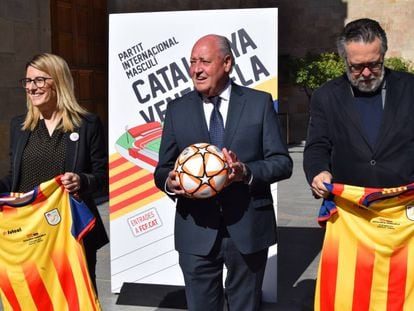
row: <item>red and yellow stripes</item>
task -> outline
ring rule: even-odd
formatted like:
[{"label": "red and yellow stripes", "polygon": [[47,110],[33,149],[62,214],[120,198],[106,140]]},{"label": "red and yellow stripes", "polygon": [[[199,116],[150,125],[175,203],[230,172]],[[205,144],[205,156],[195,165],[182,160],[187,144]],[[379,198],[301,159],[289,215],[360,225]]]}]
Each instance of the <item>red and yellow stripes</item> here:
[{"label": "red and yellow stripes", "polygon": [[7,311],[7,309],[17,311],[23,310],[21,308],[18,300],[7,273],[6,269],[0,266],[0,289],[2,296],[2,300],[3,306]]},{"label": "red and yellow stripes", "polygon": [[116,153],[110,156],[109,170],[110,180],[110,191],[109,195],[110,199],[110,219],[113,220],[121,216],[146,205],[163,197],[164,195],[155,185],[153,179],[153,174],[137,166],[133,163],[124,158],[120,154]]},{"label": "red and yellow stripes", "polygon": [[[315,311],[407,311],[414,310],[414,261],[409,259],[414,257],[414,221],[409,219],[406,215],[406,206],[414,204],[414,195],[411,189],[403,187],[396,189],[372,189],[343,185],[339,185],[332,190],[336,194],[335,201],[338,212],[331,217],[327,223],[324,243],[319,266],[315,297]],[[361,206],[361,202],[368,202],[366,196],[370,196],[369,206]]]},{"label": "red and yellow stripes", "polygon": [[[324,311],[334,310],[335,302],[336,288],[331,284],[336,284],[338,269],[338,244],[334,237],[326,242],[325,241],[320,264],[318,280],[319,279],[320,281],[317,286],[318,287],[316,297],[316,301],[321,304],[318,306],[319,310]],[[323,300],[319,295],[323,294]]]},{"label": "red and yellow stripes", "polygon": [[[408,247],[395,250],[389,258],[385,259],[375,250],[363,245],[357,246],[357,254],[354,269],[348,271],[339,265],[339,247],[333,243],[327,243],[324,247],[320,264],[317,290],[315,300],[315,310],[328,311],[340,310],[365,311],[383,310],[385,311],[412,310],[413,306],[412,302],[414,298],[412,284],[407,289],[408,267]],[[347,259],[352,262],[352,258]],[[407,299],[410,299],[410,304]]]},{"label": "red and yellow stripes", "polygon": [[375,254],[373,249],[361,243],[357,245],[354,284],[353,296],[352,311],[369,310],[371,295],[371,291],[373,279],[374,266],[375,262]]},{"label": "red and yellow stripes", "polygon": [[[34,261],[28,261],[21,265],[21,269],[24,279],[19,279],[15,268],[8,273],[5,268],[0,270],[0,289],[2,293],[2,299],[5,310],[43,310],[47,311],[59,310],[78,311],[89,310],[93,311],[101,309],[92,287],[87,270],[82,250],[78,249],[76,257],[71,258],[63,251],[54,252],[47,267],[40,265]],[[73,264],[72,261],[77,261],[79,265]],[[20,300],[17,298],[16,293],[19,293]]]},{"label": "red and yellow stripes", "polygon": [[[33,304],[36,306],[37,310],[53,311],[54,309],[52,301],[40,274],[35,263],[33,262],[27,262],[22,265],[23,271],[30,294],[33,300]],[[21,300],[23,310],[28,310],[29,308],[25,305],[29,303],[29,299],[24,299],[26,300]]]},{"label": "red and yellow stripes", "polygon": [[387,310],[403,310],[405,304],[406,294],[405,296],[406,289],[407,277],[408,247],[403,247],[394,251],[390,259],[389,267],[388,288],[387,306]]}]

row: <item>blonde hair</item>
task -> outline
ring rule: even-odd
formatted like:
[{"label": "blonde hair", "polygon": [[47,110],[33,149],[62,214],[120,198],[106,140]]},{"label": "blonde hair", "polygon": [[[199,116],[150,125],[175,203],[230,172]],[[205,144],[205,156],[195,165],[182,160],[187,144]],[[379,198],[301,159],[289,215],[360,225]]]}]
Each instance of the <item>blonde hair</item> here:
[{"label": "blonde hair", "polygon": [[[62,126],[63,131],[68,132],[72,131],[81,124],[82,118],[87,112],[78,102],[75,97],[74,90],[74,82],[68,64],[62,57],[48,53],[43,53],[33,57],[26,65],[26,70],[30,66],[46,73],[53,79],[55,87],[57,102],[57,109],[62,115]],[[30,97],[27,94],[26,98],[27,112],[25,120],[21,129],[28,130],[33,130],[36,126],[40,118],[40,110],[32,104]]]}]

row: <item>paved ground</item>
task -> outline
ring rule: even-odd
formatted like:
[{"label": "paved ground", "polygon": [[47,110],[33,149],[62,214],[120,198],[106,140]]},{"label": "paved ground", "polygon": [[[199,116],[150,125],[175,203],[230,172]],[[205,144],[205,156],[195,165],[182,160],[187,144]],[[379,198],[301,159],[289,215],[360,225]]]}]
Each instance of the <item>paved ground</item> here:
[{"label": "paved ground", "polygon": [[[302,168],[303,148],[299,146],[294,146],[289,149],[294,162],[294,172],[291,178],[278,184],[278,227],[279,233],[278,256],[278,302],[274,304],[264,304],[261,311],[308,311],[313,310],[313,296],[315,285],[315,279],[323,235],[323,231],[318,226],[316,220],[320,201],[312,198],[309,188],[305,180]],[[99,251],[98,255],[97,276],[97,281],[100,300],[104,311],[158,311],[178,310],[153,307],[129,306],[116,304],[118,296],[110,292],[110,261],[109,244]],[[108,207],[105,203],[99,206],[100,211],[109,232],[108,215]],[[3,309],[0,304],[0,311]]]}]

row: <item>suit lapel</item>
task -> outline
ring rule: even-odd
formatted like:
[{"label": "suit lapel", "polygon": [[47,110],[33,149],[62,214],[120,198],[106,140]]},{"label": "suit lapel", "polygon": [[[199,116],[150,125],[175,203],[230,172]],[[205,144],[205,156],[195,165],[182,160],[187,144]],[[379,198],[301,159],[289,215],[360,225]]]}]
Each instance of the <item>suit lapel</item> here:
[{"label": "suit lapel", "polygon": [[[402,96],[402,85],[398,82],[399,78],[398,76],[392,73],[389,73],[388,78],[386,75],[386,85],[385,104],[382,123],[379,132],[377,141],[381,142],[385,140],[387,135],[391,132],[391,129],[394,124],[394,122],[398,109],[398,105],[401,101],[400,97]],[[377,144],[377,148],[383,145],[388,145],[386,144]]]},{"label": "suit lapel", "polygon": [[14,151],[14,156],[13,163],[14,167],[12,169],[13,174],[13,178],[12,191],[16,191],[18,181],[20,172],[21,165],[21,161],[23,156],[23,152],[26,145],[30,136],[30,131],[24,130],[26,131],[21,131],[20,137],[17,141],[16,148]]},{"label": "suit lapel", "polygon": [[81,128],[77,128],[74,132],[64,134],[64,138],[66,142],[66,150],[65,167],[65,171],[68,172],[73,172],[75,171],[78,154],[80,135]]},{"label": "suit lapel", "polygon": [[224,146],[230,146],[237,129],[242,113],[244,107],[246,103],[246,99],[243,96],[243,92],[241,88],[234,84],[232,84],[232,89],[230,97],[225,129],[224,140]]},{"label": "suit lapel", "polygon": [[355,106],[354,98],[351,86],[346,77],[342,86],[338,89],[340,90],[337,94],[337,101],[343,103],[343,110],[345,114],[348,118],[349,122],[348,124],[356,128],[357,132],[361,135],[367,146],[371,147],[364,133],[361,123],[361,119],[359,114]]},{"label": "suit lapel", "polygon": [[[385,139],[387,135],[391,130],[397,113],[398,105],[402,92],[401,90],[402,86],[397,82],[399,78],[395,73],[391,73],[387,70],[385,78],[387,83],[386,88],[385,104],[382,122],[380,128],[378,135],[377,142],[381,142]],[[339,102],[344,101],[343,108],[348,118],[350,124],[355,127],[365,141],[366,145],[370,148],[371,152],[378,152],[378,148],[385,144],[377,144],[374,148],[370,145],[363,131],[359,114],[355,106],[350,86],[348,82],[344,83],[343,83],[336,94]],[[343,81],[347,81],[345,78]]]},{"label": "suit lapel", "polygon": [[192,125],[191,130],[189,127],[189,134],[193,135],[198,138],[202,140],[201,142],[206,142],[210,141],[208,128],[205,117],[203,103],[202,99],[197,92],[193,92],[191,97],[188,102],[187,109],[185,113],[188,123],[190,120]]}]

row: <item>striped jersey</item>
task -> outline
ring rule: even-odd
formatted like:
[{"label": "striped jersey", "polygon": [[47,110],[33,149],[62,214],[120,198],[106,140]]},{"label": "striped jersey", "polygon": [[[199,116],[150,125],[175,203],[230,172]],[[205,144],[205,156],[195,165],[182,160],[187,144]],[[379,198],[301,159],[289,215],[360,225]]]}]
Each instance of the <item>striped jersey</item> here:
[{"label": "striped jersey", "polygon": [[99,303],[89,276],[82,241],[82,237],[95,225],[95,218],[84,203],[78,201],[67,192],[61,184],[60,176],[41,184],[32,191],[27,193],[12,193],[2,194],[0,198],[0,292],[4,310],[39,310],[43,311],[52,310],[60,311],[65,310],[101,310]]},{"label": "striped jersey", "polygon": [[333,183],[325,185],[333,195],[333,200],[325,200],[320,210],[319,223],[326,227],[326,231],[321,256],[316,287],[315,302],[315,310],[319,311],[386,311],[414,311],[414,183],[405,186],[393,188],[367,188]]}]

